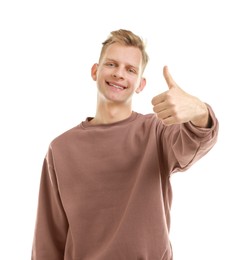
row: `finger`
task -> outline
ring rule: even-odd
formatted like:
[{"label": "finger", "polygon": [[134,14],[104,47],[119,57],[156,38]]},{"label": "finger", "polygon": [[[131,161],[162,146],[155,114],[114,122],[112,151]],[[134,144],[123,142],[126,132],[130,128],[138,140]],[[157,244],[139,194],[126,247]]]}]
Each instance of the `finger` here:
[{"label": "finger", "polygon": [[157,104],[153,107],[153,111],[156,113],[158,113],[169,108],[169,104],[168,106],[167,102],[162,102],[158,104]]},{"label": "finger", "polygon": [[166,92],[165,92],[163,93],[162,93],[154,97],[153,98],[151,102],[153,106],[154,106],[164,101],[165,101],[166,97]]},{"label": "finger", "polygon": [[157,112],[157,117],[162,120],[164,121],[165,120],[172,117],[173,115],[173,111],[171,109],[167,109],[162,111],[158,113]]},{"label": "finger", "polygon": [[176,82],[174,81],[170,73],[169,72],[168,67],[166,66],[164,66],[163,70],[163,74],[169,89],[170,89],[177,86]]}]

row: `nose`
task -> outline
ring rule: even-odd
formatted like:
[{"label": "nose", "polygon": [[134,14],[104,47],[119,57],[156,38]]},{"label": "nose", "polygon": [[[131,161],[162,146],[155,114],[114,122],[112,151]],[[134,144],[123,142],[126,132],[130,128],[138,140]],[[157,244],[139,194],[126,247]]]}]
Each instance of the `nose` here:
[{"label": "nose", "polygon": [[112,77],[120,79],[124,79],[124,74],[122,68],[119,67],[115,69],[112,74]]}]

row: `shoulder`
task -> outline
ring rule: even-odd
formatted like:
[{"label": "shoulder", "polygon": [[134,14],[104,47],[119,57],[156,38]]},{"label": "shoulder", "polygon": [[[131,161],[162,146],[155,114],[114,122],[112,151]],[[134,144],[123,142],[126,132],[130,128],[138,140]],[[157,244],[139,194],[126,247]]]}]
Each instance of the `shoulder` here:
[{"label": "shoulder", "polygon": [[155,115],[157,114],[152,113],[144,114],[136,112],[135,111],[136,116],[136,120],[134,121],[139,121],[147,123],[152,122],[157,122],[158,120],[157,116]]},{"label": "shoulder", "polygon": [[152,113],[142,114],[143,113],[134,112],[135,116],[133,121],[131,122],[130,122],[132,126],[136,128],[137,127],[145,127],[150,128],[150,126],[154,126],[155,128],[159,123],[160,125],[160,120],[158,118],[156,114]]},{"label": "shoulder", "polygon": [[79,133],[80,133],[82,128],[80,123],[77,125],[63,132],[58,135],[50,142],[50,146],[52,147],[56,146],[60,144],[64,144],[70,141],[71,141],[76,138]]}]

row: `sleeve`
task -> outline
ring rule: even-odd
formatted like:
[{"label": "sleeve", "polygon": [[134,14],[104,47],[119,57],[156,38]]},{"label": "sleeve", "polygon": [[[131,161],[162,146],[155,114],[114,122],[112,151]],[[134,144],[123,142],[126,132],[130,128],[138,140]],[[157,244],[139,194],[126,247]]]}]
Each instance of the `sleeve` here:
[{"label": "sleeve", "polygon": [[202,128],[194,126],[191,122],[186,123],[177,125],[167,126],[161,126],[159,142],[159,151],[160,157],[163,162],[163,166],[167,173],[169,174],[180,171],[184,171],[210,151],[217,141],[219,125],[218,121],[211,107],[207,104],[208,109],[211,120],[211,128]]},{"label": "sleeve", "polygon": [[68,228],[68,224],[66,216],[60,197],[56,175],[54,168],[51,148],[47,154],[44,160],[41,177],[40,184],[36,222],[35,231],[32,250],[32,260],[63,260],[66,240]]}]

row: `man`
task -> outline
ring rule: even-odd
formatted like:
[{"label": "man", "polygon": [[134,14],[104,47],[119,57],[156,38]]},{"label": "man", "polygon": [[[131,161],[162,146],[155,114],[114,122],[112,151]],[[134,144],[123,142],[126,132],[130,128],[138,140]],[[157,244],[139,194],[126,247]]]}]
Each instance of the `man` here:
[{"label": "man", "polygon": [[98,64],[94,64],[91,72],[93,80],[97,82],[97,107],[95,117],[89,117],[78,125],[57,137],[51,142],[44,162],[41,179],[36,227],[32,252],[32,260],[136,260],[172,260],[173,256],[168,234],[170,227],[170,211],[172,196],[170,177],[172,173],[185,170],[209,151],[217,140],[218,122],[210,106],[185,92],[175,83],[165,65],[163,72],[169,90],[152,99],[154,114],[143,115],[132,111],[132,97],[135,92],[140,93],[147,83],[142,74],[149,59],[142,41],[138,36],[127,30],[113,31],[103,45]]}]

